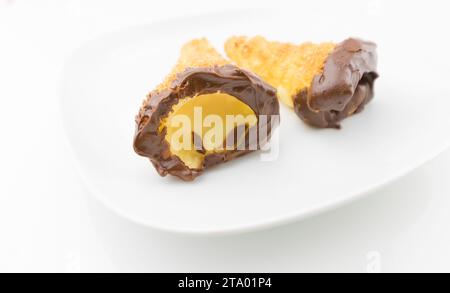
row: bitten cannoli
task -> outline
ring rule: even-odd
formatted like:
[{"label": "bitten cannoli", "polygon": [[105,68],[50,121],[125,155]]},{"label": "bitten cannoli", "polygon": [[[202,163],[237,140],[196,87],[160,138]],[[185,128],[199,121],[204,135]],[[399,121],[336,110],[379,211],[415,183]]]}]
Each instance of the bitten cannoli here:
[{"label": "bitten cannoli", "polygon": [[[272,116],[279,116],[279,107],[275,89],[254,74],[230,64],[204,38],[187,43],[182,49],[178,63],[162,84],[149,94],[144,101],[136,118],[136,131],[134,141],[134,149],[139,155],[148,157],[161,176],[173,175],[187,181],[193,180],[209,167],[230,160],[258,149],[269,140],[273,129]],[[261,133],[259,126],[266,131]],[[253,135],[255,128],[257,136]]]},{"label": "bitten cannoli", "polygon": [[339,44],[329,43],[316,44],[306,43],[299,45],[268,41],[260,36],[252,38],[242,37],[232,37],[225,43],[225,50],[228,56],[239,66],[253,71],[277,89],[278,98],[285,104],[294,109],[298,116],[307,123],[313,126],[323,128],[340,128],[340,121],[353,114],[362,111],[364,107],[373,97],[374,80],[379,76],[376,71],[377,63],[376,45],[373,43],[351,38]]}]

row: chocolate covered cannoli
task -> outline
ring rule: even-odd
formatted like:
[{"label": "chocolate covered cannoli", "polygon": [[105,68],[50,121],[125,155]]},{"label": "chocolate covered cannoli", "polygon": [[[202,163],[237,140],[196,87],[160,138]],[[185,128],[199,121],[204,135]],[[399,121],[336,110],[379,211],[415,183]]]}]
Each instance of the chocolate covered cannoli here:
[{"label": "chocolate covered cannoli", "polygon": [[245,37],[232,37],[225,43],[225,50],[228,56],[239,66],[253,71],[277,89],[278,98],[285,104],[293,109],[302,120],[313,126],[323,128],[340,128],[340,121],[363,110],[364,106],[371,100],[374,94],[374,81],[378,76],[377,71],[377,62],[376,45],[373,43],[351,38],[339,44],[329,43],[316,44],[308,43],[298,45],[268,41],[262,37],[249,38]]},{"label": "chocolate covered cannoli", "polygon": [[[193,180],[207,168],[220,163],[225,162],[260,148],[262,140],[267,142],[274,127],[271,118],[279,115],[279,107],[275,89],[252,73],[230,64],[204,38],[187,43],[182,49],[178,63],[162,84],[149,94],[145,100],[136,118],[136,131],[134,141],[134,149],[139,155],[148,157],[161,176],[173,175],[187,181]],[[266,133],[256,132],[258,138],[256,142],[251,130],[258,129],[262,122]],[[253,148],[249,145],[256,143]],[[259,138],[264,135],[264,139]]]}]

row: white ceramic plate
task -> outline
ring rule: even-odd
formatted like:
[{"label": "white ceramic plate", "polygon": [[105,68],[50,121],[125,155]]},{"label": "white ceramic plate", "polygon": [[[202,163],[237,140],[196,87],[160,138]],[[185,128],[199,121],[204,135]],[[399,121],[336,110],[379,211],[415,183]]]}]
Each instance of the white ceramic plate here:
[{"label": "white ceramic plate", "polygon": [[[403,33],[401,41],[397,39],[396,15],[365,12],[359,16],[355,14],[347,16],[330,12],[292,14],[270,11],[242,11],[199,16],[162,22],[114,33],[93,41],[80,48],[66,66],[63,85],[62,108],[66,129],[83,178],[93,194],[108,207],[130,220],[158,229],[193,234],[228,234],[260,229],[303,218],[332,208],[359,197],[407,173],[438,154],[450,145],[449,94],[444,88],[432,85],[425,76],[435,61],[431,55],[425,60],[413,58],[427,48],[417,43],[411,48],[408,43],[416,37],[413,18],[409,24],[410,32]],[[349,36],[357,36],[377,41],[379,45],[379,70],[381,77],[376,84],[376,97],[363,113],[344,121],[342,130],[315,130],[304,125],[293,113],[282,107],[282,123],[279,130],[280,145],[278,159],[267,162],[261,161],[259,154],[253,154],[209,170],[194,182],[186,183],[170,177],[161,178],[146,159],[138,156],[133,152],[134,117],[145,95],[164,78],[176,60],[180,46],[193,37],[208,37],[220,50],[225,39],[234,34],[263,34],[269,38],[294,42],[331,40],[340,41]],[[434,81],[442,81],[442,77],[435,71]]]}]

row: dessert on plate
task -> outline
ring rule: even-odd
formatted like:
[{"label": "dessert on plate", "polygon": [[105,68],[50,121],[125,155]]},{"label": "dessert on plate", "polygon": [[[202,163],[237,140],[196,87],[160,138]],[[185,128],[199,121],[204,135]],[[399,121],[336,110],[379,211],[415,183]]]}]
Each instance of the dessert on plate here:
[{"label": "dessert on plate", "polygon": [[159,86],[146,97],[136,117],[136,128],[134,140],[134,149],[140,155],[148,158],[161,176],[172,175],[187,181],[193,180],[211,166],[228,161],[261,148],[270,138],[272,132],[277,125],[273,122],[279,114],[279,105],[275,89],[255,74],[232,64],[221,56],[209,43],[205,38],[191,41],[183,46],[178,62],[172,71]]},{"label": "dessert on plate", "polygon": [[350,38],[338,44],[329,42],[320,44],[306,43],[298,45],[287,43],[269,41],[260,36],[252,37],[230,37],[225,44],[225,50],[229,58],[239,66],[251,70],[277,89],[278,98],[287,106],[294,109],[298,116],[309,125],[321,128],[340,128],[340,121],[354,114],[362,111],[364,107],[374,96],[374,82],[377,77],[377,60],[376,45],[371,42]]}]

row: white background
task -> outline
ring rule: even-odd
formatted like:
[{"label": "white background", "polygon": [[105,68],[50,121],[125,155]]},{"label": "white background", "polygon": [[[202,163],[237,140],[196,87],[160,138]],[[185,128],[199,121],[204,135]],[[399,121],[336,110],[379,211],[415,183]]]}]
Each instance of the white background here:
[{"label": "white background", "polygon": [[[95,201],[87,192],[76,173],[62,125],[59,109],[59,79],[66,59],[86,41],[102,34],[131,26],[187,14],[274,4],[263,1],[132,1],[66,1],[0,0],[0,230],[0,272],[100,272],[210,272],[243,272],[380,271],[384,272],[415,271],[450,271],[450,181],[450,150],[401,180],[355,203],[301,222],[266,231],[237,236],[216,238],[189,237],[163,233],[137,226],[117,217]],[[400,20],[403,13],[417,15],[418,22],[446,15],[448,1],[375,1],[339,1],[340,5],[365,5],[374,13],[381,13],[385,9],[397,9]],[[301,1],[272,1],[289,9],[302,10]],[[326,5],[317,2],[317,9],[325,9]],[[425,78],[431,78],[432,74],[423,72]],[[431,49],[440,44],[429,44]],[[380,23],[380,29],[388,29]]]}]

